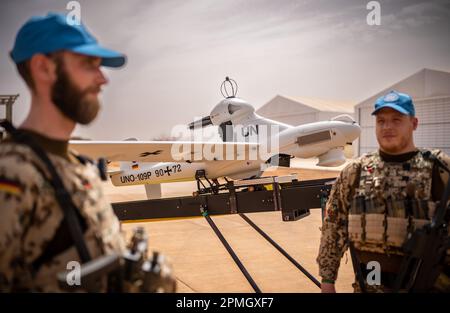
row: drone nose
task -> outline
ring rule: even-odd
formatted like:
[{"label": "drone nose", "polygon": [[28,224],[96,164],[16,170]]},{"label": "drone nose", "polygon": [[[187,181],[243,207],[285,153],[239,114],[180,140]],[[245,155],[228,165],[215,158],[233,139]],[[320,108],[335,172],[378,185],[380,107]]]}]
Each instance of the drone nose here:
[{"label": "drone nose", "polygon": [[352,142],[359,137],[360,133],[361,133],[361,129],[359,124],[355,122],[351,122],[353,123],[346,123],[340,127],[343,134],[345,138],[347,143],[351,143]]},{"label": "drone nose", "polygon": [[210,116],[206,116],[200,120],[195,121],[188,124],[189,129],[191,129],[191,130],[197,127],[199,128],[208,126],[212,124],[212,122]]}]

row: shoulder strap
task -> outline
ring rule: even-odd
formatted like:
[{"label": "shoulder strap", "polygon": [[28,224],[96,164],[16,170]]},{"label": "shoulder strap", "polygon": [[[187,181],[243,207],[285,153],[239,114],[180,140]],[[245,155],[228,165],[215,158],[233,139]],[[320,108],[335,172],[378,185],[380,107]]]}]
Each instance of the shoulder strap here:
[{"label": "shoulder strap", "polygon": [[12,137],[14,141],[24,144],[31,148],[33,151],[45,165],[51,176],[50,183],[54,189],[56,199],[64,214],[65,221],[80,258],[83,263],[90,261],[91,257],[86,245],[78,218],[77,219],[76,212],[78,209],[74,203],[70,195],[64,186],[63,182],[45,151],[31,140],[24,134],[17,131],[12,124],[5,120],[0,122],[0,124]]},{"label": "shoulder strap", "polygon": [[441,154],[443,152],[440,150],[431,150],[421,149],[421,153],[424,159],[430,160],[433,164],[433,180],[432,187],[433,197],[434,201],[438,201],[443,193],[445,189],[446,184],[450,181],[450,171],[449,166],[447,161],[446,163],[446,157],[443,158]]},{"label": "shoulder strap", "polygon": [[356,166],[357,167],[355,176],[355,180],[352,185],[350,191],[350,200],[352,200],[355,195],[355,192],[358,187],[359,189],[360,184],[362,168],[362,162],[358,162]]},{"label": "shoulder strap", "polygon": [[431,160],[436,164],[442,169],[447,172],[450,173],[450,169],[438,158],[436,154],[431,151],[432,150],[422,149],[424,150],[420,150],[424,158],[427,159]]},{"label": "shoulder strap", "polygon": [[105,158],[99,158],[97,162],[95,162],[90,158],[84,155],[78,154],[72,151],[70,151],[71,155],[73,155],[81,164],[85,165],[89,163],[96,166],[98,171],[98,173],[102,181],[107,181],[107,162]]}]

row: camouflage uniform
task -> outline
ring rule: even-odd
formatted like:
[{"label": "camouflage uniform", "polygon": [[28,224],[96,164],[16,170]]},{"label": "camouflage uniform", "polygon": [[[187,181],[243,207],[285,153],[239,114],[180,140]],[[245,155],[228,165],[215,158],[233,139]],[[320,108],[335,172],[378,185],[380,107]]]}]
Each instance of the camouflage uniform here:
[{"label": "camouflage uniform", "polygon": [[[448,180],[448,174],[438,168],[431,159],[425,158],[421,152],[414,153],[406,160],[398,162],[390,162],[383,159],[378,151],[362,156],[345,167],[335,182],[326,205],[326,216],[323,222],[319,253],[317,260],[319,267],[319,274],[325,282],[336,281],[341,259],[348,246],[350,239],[361,262],[364,266],[368,261],[378,261],[381,266],[382,286],[366,286],[369,291],[389,291],[389,287],[382,285],[388,280],[390,286],[399,268],[402,258],[401,248],[408,234],[427,223],[434,214],[435,202],[439,200],[444,187]],[[432,154],[441,160],[446,166],[450,166],[450,158],[439,150],[432,150]],[[408,215],[404,204],[406,198],[414,202],[413,213]],[[355,291],[359,291],[359,285],[355,281],[354,285]],[[361,202],[365,209],[361,211]]]},{"label": "camouflage uniform", "polygon": [[[64,215],[55,198],[55,192],[48,182],[49,173],[42,162],[28,146],[11,142],[4,142],[0,146],[0,291],[27,291],[60,292],[56,278],[57,272],[64,271],[69,261],[79,261],[79,257],[63,220]],[[85,241],[92,258],[115,252],[122,253],[126,248],[118,220],[103,193],[97,167],[89,161],[84,163],[77,160],[70,160],[59,155],[47,153],[79,211],[79,217],[84,233]]]}]

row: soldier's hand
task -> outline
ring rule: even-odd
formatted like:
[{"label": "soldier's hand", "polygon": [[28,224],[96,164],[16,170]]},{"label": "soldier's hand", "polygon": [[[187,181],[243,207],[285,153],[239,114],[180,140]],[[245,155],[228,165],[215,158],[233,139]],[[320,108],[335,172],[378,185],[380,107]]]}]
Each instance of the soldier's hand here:
[{"label": "soldier's hand", "polygon": [[334,284],[328,283],[321,283],[321,292],[324,293],[336,293],[335,286]]}]

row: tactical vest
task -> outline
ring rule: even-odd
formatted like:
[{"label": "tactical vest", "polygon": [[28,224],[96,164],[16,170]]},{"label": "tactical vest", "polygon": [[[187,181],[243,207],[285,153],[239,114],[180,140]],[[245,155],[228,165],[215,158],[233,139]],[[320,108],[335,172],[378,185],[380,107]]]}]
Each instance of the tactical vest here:
[{"label": "tactical vest", "polygon": [[401,254],[400,248],[410,233],[428,223],[434,215],[435,204],[432,200],[431,192],[433,161],[424,157],[423,151],[419,151],[413,158],[405,162],[386,162],[382,160],[378,152],[365,155],[361,160],[359,184],[357,182],[348,217],[348,230],[349,238],[358,250],[375,252]]}]

